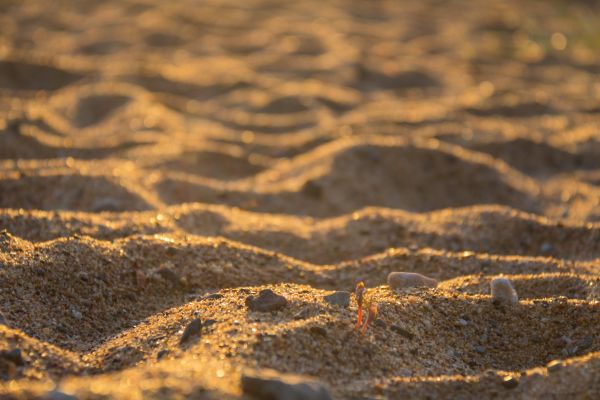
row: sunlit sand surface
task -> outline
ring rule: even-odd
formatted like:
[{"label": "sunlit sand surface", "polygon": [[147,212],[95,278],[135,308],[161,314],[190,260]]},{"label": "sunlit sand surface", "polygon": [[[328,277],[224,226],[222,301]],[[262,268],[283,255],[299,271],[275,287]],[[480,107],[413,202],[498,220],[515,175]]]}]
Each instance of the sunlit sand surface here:
[{"label": "sunlit sand surface", "polygon": [[[191,1],[127,0],[119,1],[0,1],[0,313],[0,398],[93,399],[244,398],[241,377],[267,368],[316,378],[334,398],[600,398],[600,24],[600,7],[591,1]],[[351,291],[363,280],[369,297],[378,303],[378,318],[362,336],[354,331],[358,306],[352,293],[349,306],[330,304],[324,297],[336,291]],[[422,273],[433,286],[391,291],[386,278],[393,271]],[[266,312],[249,310],[259,292],[268,289],[286,298]],[[505,285],[493,300],[489,283],[500,276],[509,279],[518,297]],[[203,323],[199,334],[191,328],[183,332],[196,317]]]}]

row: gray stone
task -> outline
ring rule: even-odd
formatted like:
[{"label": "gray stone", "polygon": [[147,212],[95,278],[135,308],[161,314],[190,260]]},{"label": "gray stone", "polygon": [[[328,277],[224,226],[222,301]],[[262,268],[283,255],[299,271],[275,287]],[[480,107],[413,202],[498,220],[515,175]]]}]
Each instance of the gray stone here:
[{"label": "gray stone", "polygon": [[199,337],[201,335],[201,331],[202,325],[200,318],[195,318],[197,319],[192,320],[186,327],[181,337],[180,344],[187,342],[190,339],[195,336]]},{"label": "gray stone", "polygon": [[286,374],[282,374],[272,370],[264,369],[259,371],[243,373],[241,380],[242,392],[257,399],[272,400],[302,400],[306,399],[319,400],[333,400],[325,386],[312,378],[298,375]]},{"label": "gray stone", "polygon": [[288,302],[286,298],[280,295],[276,294],[270,289],[260,290],[258,297],[250,296],[246,297],[246,306],[252,311],[266,312],[275,311],[279,310],[287,306]]},{"label": "gray stone", "polygon": [[559,370],[563,367],[563,363],[559,360],[553,360],[549,362],[546,367],[549,372],[555,372]]},{"label": "gray stone", "polygon": [[58,390],[53,390],[51,391],[46,393],[43,398],[45,400],[78,400],[78,397],[74,396],[75,395],[70,395]]},{"label": "gray stone", "polygon": [[83,318],[83,316],[81,312],[77,309],[73,307],[71,309],[71,313],[73,316],[75,318],[79,320]]},{"label": "gray stone", "polygon": [[511,376],[507,376],[503,378],[501,383],[502,383],[503,386],[508,389],[512,389],[516,388],[519,384],[519,380],[515,377]]},{"label": "gray stone", "polygon": [[308,329],[311,333],[323,336],[327,336],[327,331],[325,328],[318,326],[312,326]]},{"label": "gray stone", "polygon": [[2,358],[13,363],[17,366],[21,366],[25,365],[25,362],[22,356],[22,353],[20,349],[14,349],[12,350],[6,350],[0,351],[0,358]]},{"label": "gray stone", "polygon": [[337,291],[333,293],[323,297],[325,301],[329,304],[339,306],[345,308],[349,307],[350,301],[350,296],[351,296],[350,292],[344,291]]}]

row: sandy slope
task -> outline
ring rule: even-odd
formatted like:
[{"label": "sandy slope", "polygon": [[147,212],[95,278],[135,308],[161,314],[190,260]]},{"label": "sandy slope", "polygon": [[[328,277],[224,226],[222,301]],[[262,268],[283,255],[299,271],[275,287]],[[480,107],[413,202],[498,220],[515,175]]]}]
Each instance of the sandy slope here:
[{"label": "sandy slope", "polygon": [[[599,8],[592,2],[436,1],[179,1],[129,0],[104,2],[3,0],[0,5],[0,308],[7,324],[0,326],[0,398],[42,398],[55,389],[82,398],[241,398],[240,376],[248,369],[269,368],[319,377],[337,398],[595,398],[600,396],[600,161]],[[379,303],[380,319],[362,339],[353,332],[356,303],[345,309],[328,304],[322,297],[334,290],[352,290],[358,280],[364,280]],[[440,280],[438,288],[393,292],[385,285],[388,272],[416,271]],[[492,304],[488,282],[500,274],[511,278],[521,300],[513,309]],[[268,287],[290,301],[281,312],[249,312],[244,299]],[[180,345],[183,328],[197,316],[205,322],[201,337]],[[17,365],[2,352],[20,348],[25,365]]]}]

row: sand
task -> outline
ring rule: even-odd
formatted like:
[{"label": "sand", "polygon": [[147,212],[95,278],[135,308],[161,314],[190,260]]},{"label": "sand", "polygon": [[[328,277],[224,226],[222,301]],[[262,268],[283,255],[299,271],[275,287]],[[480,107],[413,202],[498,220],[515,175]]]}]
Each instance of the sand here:
[{"label": "sand", "polygon": [[[600,398],[600,86],[600,7],[591,1],[298,1],[55,1],[0,1],[0,313],[0,398],[159,399],[243,399],[241,376],[264,369],[310,376],[326,385],[333,398]],[[361,336],[354,332],[357,304],[352,294],[348,308],[328,303],[324,297],[336,291],[353,292],[358,281],[365,281],[369,297],[378,303],[378,320]],[[393,271],[416,272],[439,281],[438,286],[391,291],[385,279]],[[247,298],[267,289],[286,298],[274,312],[249,311]],[[492,302],[489,283],[500,276],[510,280],[518,294],[518,304]],[[200,336],[189,330],[181,340],[187,325],[198,317],[203,322]]]}]

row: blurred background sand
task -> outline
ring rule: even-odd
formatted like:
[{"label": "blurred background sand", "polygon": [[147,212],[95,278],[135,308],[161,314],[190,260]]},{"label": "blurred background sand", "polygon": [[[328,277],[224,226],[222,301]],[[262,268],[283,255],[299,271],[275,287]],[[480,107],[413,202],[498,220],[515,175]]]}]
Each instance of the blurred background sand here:
[{"label": "blurred background sand", "polygon": [[[600,339],[596,338],[600,319],[600,6],[594,1],[220,1],[4,1],[0,2],[0,231],[0,309],[7,323],[0,329],[0,396],[11,398],[43,397],[60,382],[60,390],[85,398],[240,398],[239,378],[246,368],[268,368],[320,377],[336,398],[464,397],[600,397]],[[362,279],[379,300],[381,319],[362,340],[352,333],[355,302],[348,309],[330,306],[322,297],[332,290],[351,290]],[[390,271],[416,271],[440,280],[439,288],[393,293],[384,284]],[[522,302],[512,309],[494,307],[489,296],[489,280],[502,274],[511,278]],[[285,310],[264,314],[247,311],[243,299],[268,287],[290,301]],[[184,327],[195,317],[214,321],[203,328],[202,337],[182,347],[178,342]],[[20,348],[24,365],[5,355]]]}]

